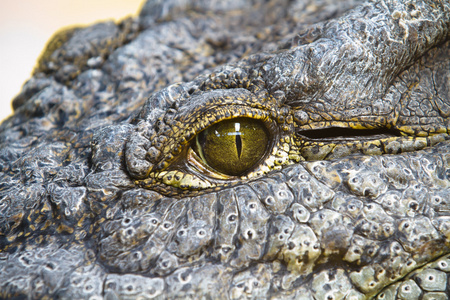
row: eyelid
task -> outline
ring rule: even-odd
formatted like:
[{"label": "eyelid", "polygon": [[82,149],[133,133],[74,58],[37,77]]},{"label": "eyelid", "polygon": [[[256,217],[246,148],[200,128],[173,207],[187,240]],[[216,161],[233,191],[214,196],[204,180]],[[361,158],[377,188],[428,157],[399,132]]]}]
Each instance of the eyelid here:
[{"label": "eyelid", "polygon": [[215,171],[211,168],[204,164],[195,152],[190,146],[187,153],[187,156],[186,163],[196,171],[197,175],[202,174],[206,175],[215,179],[223,180],[227,180],[237,178],[236,176],[230,176],[225,174],[219,173]]}]

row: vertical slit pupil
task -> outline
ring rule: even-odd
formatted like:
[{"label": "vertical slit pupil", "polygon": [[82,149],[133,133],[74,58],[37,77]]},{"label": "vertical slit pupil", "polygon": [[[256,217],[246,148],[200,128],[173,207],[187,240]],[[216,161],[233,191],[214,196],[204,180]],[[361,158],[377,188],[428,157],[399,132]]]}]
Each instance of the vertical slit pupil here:
[{"label": "vertical slit pupil", "polygon": [[212,125],[199,133],[191,144],[191,148],[197,155],[197,159],[202,163],[214,171],[231,176],[239,176],[254,167],[257,162],[264,156],[270,137],[263,122],[249,118],[234,118],[236,119],[224,120]]},{"label": "vertical slit pupil", "polygon": [[238,157],[239,158],[241,157],[242,149],[242,142],[240,134],[236,134],[235,136],[235,140],[236,146]]}]

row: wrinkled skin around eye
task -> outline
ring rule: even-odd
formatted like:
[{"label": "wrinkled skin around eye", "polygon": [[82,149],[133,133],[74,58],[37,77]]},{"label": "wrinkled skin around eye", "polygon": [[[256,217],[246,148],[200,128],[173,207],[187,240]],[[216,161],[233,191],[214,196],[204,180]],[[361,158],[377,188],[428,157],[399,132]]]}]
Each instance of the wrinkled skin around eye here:
[{"label": "wrinkled skin around eye", "polygon": [[269,136],[265,127],[261,121],[249,118],[234,118],[236,119],[227,120],[220,122],[204,130],[197,135],[192,146],[193,150],[198,156],[202,163],[218,172],[231,176],[239,176],[249,171],[259,162],[266,152],[269,140]]}]

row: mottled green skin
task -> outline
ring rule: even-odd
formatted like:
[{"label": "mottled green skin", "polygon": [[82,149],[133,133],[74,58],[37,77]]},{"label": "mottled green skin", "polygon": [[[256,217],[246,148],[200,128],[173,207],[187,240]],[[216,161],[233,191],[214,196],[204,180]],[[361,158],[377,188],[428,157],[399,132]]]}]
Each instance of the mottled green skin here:
[{"label": "mottled green skin", "polygon": [[[71,30],[58,36],[41,59],[34,74],[13,103],[16,113],[0,126],[0,298],[127,299],[147,298],[258,299],[446,299],[450,291],[450,156],[449,127],[450,105],[450,4],[446,1],[320,2],[285,1],[147,1],[139,18]],[[197,133],[212,124],[233,117],[250,117],[264,121],[272,139],[260,164],[243,176],[216,179],[193,168],[188,156],[190,144]],[[373,130],[377,136],[310,138],[310,131],[334,127]]]}]

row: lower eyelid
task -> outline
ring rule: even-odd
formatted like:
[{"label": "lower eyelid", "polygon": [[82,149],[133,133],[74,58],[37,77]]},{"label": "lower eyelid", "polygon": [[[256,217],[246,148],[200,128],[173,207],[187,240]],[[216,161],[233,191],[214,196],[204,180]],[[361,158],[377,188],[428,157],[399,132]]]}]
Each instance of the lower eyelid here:
[{"label": "lower eyelid", "polygon": [[194,152],[191,147],[188,151],[186,162],[188,166],[188,168],[193,168],[193,171],[196,173],[202,174],[215,179],[224,180],[228,180],[236,177],[230,176],[216,172],[216,171],[210,168],[205,164],[204,164],[195,152]]}]

